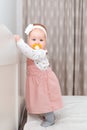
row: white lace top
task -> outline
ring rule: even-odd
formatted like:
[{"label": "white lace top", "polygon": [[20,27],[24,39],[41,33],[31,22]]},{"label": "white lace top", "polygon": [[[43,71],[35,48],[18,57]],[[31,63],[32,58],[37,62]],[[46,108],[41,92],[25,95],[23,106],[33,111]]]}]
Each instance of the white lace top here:
[{"label": "white lace top", "polygon": [[47,50],[40,49],[36,50],[33,49],[22,40],[24,39],[20,39],[17,43],[17,46],[26,57],[31,59],[34,60],[35,65],[40,69],[42,70],[46,70],[47,69],[49,65],[49,61],[48,61],[46,53],[47,53]]}]

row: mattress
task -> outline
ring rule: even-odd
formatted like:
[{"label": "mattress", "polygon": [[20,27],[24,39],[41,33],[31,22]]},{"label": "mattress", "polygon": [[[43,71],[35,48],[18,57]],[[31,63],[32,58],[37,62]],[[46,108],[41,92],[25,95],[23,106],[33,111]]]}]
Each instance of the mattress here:
[{"label": "mattress", "polygon": [[27,121],[24,126],[24,130],[69,130],[67,129],[72,130],[87,130],[87,96],[63,96],[64,107],[60,110],[55,111],[56,120],[55,125],[45,128],[41,126],[40,125],[40,124],[42,121],[39,117],[38,115],[27,115]]}]

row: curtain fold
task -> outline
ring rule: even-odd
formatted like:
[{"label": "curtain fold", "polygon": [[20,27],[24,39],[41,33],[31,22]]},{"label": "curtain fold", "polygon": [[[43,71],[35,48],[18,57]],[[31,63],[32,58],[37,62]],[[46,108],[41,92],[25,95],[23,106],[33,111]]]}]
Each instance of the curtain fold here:
[{"label": "curtain fold", "polygon": [[[49,57],[50,63],[54,72],[55,72],[59,80],[63,96],[64,95],[87,95],[87,57],[86,59],[87,51],[87,0],[47,0],[26,0],[24,1],[22,0],[22,10],[22,30],[24,31],[25,28],[28,24],[33,23],[40,23],[46,25],[48,31],[47,48],[48,46]],[[24,32],[22,32],[23,34],[23,38],[26,39]]]},{"label": "curtain fold", "polygon": [[75,3],[75,55],[74,53],[75,57],[75,66],[74,81],[74,94],[77,95],[87,95],[87,60],[86,56],[87,52],[87,38],[86,40],[87,34],[87,22],[86,24],[87,18],[86,20],[87,14],[87,1],[85,0],[76,0]]}]

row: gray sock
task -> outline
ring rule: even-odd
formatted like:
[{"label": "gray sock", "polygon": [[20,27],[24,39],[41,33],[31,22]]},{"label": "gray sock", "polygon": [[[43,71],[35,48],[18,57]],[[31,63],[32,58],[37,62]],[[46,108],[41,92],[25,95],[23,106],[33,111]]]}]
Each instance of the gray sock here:
[{"label": "gray sock", "polygon": [[53,112],[51,112],[43,114],[45,118],[45,122],[44,120],[41,124],[41,126],[46,127],[53,125],[55,122],[55,116]]}]

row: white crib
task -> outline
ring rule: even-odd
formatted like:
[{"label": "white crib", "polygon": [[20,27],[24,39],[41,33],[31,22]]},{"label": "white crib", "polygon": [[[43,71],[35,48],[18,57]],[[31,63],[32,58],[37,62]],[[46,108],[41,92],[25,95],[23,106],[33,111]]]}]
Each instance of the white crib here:
[{"label": "white crib", "polygon": [[0,25],[0,130],[17,130],[18,128],[18,88],[20,84],[19,83],[20,74],[19,67],[20,69],[19,61],[19,57],[18,48],[17,50],[15,40],[12,34],[5,25]]}]

